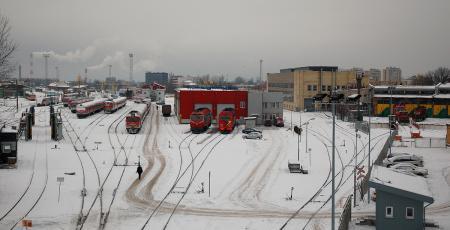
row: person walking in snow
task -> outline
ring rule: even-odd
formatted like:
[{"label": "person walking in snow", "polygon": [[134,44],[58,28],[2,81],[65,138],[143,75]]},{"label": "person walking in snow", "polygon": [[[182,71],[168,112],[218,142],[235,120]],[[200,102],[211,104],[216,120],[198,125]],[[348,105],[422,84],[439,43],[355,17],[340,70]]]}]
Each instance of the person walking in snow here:
[{"label": "person walking in snow", "polygon": [[143,170],[140,164],[139,164],[137,168],[137,174],[138,172],[139,181],[141,179],[141,175],[143,172]]}]

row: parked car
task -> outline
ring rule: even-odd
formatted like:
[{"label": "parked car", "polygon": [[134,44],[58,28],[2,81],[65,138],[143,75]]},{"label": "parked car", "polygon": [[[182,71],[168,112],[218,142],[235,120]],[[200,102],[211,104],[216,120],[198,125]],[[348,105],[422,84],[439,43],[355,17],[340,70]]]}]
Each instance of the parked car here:
[{"label": "parked car", "polygon": [[387,167],[390,167],[399,163],[409,163],[422,167],[423,165],[423,158],[415,155],[400,155],[398,156],[394,156],[390,158],[387,158],[383,160],[383,165]]},{"label": "parked car", "polygon": [[410,155],[412,154],[404,153],[395,153],[393,152],[389,154],[388,153],[387,158],[390,158],[395,156]]},{"label": "parked car", "polygon": [[270,119],[266,119],[264,122],[264,126],[270,127],[271,125],[272,127],[272,120]]},{"label": "parked car", "polygon": [[392,169],[396,171],[410,173],[421,176],[427,176],[428,174],[428,170],[422,167],[419,167],[413,164],[409,163],[399,163],[390,167]]},{"label": "parked car", "polygon": [[247,134],[253,132],[257,132],[262,133],[262,131],[254,129],[255,128],[246,128],[242,130],[242,133]]},{"label": "parked car", "polygon": [[282,117],[276,117],[275,122],[275,126],[280,127],[284,127],[284,122]]},{"label": "parked car", "polygon": [[263,135],[259,132],[252,132],[250,133],[249,133],[245,135],[243,135],[243,138],[248,139],[262,139]]}]

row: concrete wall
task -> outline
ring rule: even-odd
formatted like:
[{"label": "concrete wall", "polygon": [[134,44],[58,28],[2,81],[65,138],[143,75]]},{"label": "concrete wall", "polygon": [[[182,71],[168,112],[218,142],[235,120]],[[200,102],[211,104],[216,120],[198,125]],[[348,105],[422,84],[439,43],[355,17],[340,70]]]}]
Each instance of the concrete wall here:
[{"label": "concrete wall", "polygon": [[[418,201],[403,197],[377,190],[376,205],[376,230],[394,230],[398,229],[419,230],[423,230],[423,203]],[[385,206],[394,206],[393,214],[393,218],[386,218],[385,213]],[[406,207],[414,207],[414,219],[406,219]]]}]

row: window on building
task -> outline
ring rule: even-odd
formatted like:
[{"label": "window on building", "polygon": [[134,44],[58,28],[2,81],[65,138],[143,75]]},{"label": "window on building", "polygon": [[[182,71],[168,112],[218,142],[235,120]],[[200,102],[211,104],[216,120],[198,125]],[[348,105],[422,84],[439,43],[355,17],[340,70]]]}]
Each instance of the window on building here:
[{"label": "window on building", "polygon": [[240,107],[241,109],[245,109],[246,104],[245,101],[240,101]]},{"label": "window on building", "polygon": [[7,144],[3,144],[2,148],[2,152],[5,153],[11,153],[11,148],[12,150],[11,145]]},{"label": "window on building", "polygon": [[276,103],[274,102],[271,103],[272,108],[275,108]]},{"label": "window on building", "polygon": [[388,218],[393,218],[393,211],[394,211],[392,206],[386,206],[385,211],[385,217]]},{"label": "window on building", "polygon": [[326,87],[327,86],[323,85],[322,84],[321,91],[326,91]]},{"label": "window on building", "polygon": [[412,207],[406,207],[406,219],[414,219],[414,208]]},{"label": "window on building", "polygon": [[328,85],[327,87],[327,91],[331,91],[331,87],[332,89],[331,85]]},{"label": "window on building", "polygon": [[312,85],[307,85],[307,89],[308,91],[312,91]]},{"label": "window on building", "polygon": [[317,91],[317,85],[313,85],[313,91]]},{"label": "window on building", "polygon": [[265,102],[263,104],[265,109],[267,109],[267,104],[269,103]]}]

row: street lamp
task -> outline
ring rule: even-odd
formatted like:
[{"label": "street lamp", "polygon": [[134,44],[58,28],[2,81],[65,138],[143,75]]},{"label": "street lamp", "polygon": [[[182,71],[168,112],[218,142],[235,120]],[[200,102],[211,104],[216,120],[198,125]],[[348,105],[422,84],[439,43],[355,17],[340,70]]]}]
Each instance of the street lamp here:
[{"label": "street lamp", "polygon": [[354,175],[354,196],[353,194],[354,202],[354,207],[356,207],[356,174],[358,163],[357,157],[358,155],[358,138],[362,137],[360,136],[362,135],[358,134],[358,129],[356,129],[355,132],[355,143],[356,141],[355,148],[355,155]]},{"label": "street lamp", "polygon": [[392,122],[393,116],[392,100],[393,94],[393,90],[397,88],[394,86],[389,86],[388,89],[390,93],[390,105],[389,122],[389,140],[389,154],[390,156],[392,152],[391,151],[392,128],[391,125],[393,121]]},{"label": "street lamp", "polygon": [[305,153],[309,152],[308,151],[308,129],[309,121],[313,120],[316,118],[312,118],[310,119],[304,123],[306,127],[306,135],[305,139],[306,137],[305,144],[306,142]]}]

